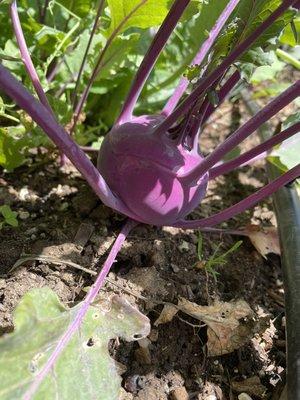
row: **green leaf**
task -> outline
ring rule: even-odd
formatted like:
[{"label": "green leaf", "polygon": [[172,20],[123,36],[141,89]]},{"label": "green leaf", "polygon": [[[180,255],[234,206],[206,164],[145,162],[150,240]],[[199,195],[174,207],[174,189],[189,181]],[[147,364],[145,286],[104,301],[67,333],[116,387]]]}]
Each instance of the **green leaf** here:
[{"label": "green leaf", "polygon": [[269,56],[270,56],[270,61],[271,61],[270,65],[261,66],[255,69],[255,70],[251,78],[251,83],[257,84],[266,80],[274,80],[275,82],[275,79],[278,73],[282,71],[286,64],[278,59],[278,58],[274,52],[272,51]]},{"label": "green leaf", "polygon": [[[273,150],[270,155],[270,161],[276,165],[280,167],[280,169],[286,171],[294,167],[300,163],[300,132],[286,140],[274,149]],[[282,130],[286,129],[291,126],[300,121],[300,112],[292,115],[285,120],[282,126]]]},{"label": "green leaf", "polygon": [[[0,206],[0,213],[2,214],[5,223],[10,225],[14,227],[16,227],[18,226],[18,222],[16,216],[17,216],[17,212],[12,211],[10,207],[7,205],[2,205],[4,206]],[[2,223],[3,225],[3,222]]]},{"label": "green leaf", "polygon": [[23,164],[25,160],[24,154],[22,153],[24,142],[23,140],[15,138],[9,135],[8,129],[4,128],[0,128],[0,166],[10,171],[19,166]]},{"label": "green leaf", "polygon": [[[276,10],[281,3],[281,0],[241,0],[232,16],[231,21],[227,26],[218,40],[214,48],[214,56],[209,68],[214,68],[221,60],[229,54],[233,47],[244,40],[260,26],[274,10]],[[268,52],[273,45],[274,48],[276,42],[286,25],[290,23],[295,15],[295,10],[287,10],[260,36],[247,52],[242,55],[238,61],[237,66],[240,68],[244,78],[249,79],[258,66],[262,66],[269,65],[269,61]]]},{"label": "green leaf", "polygon": [[292,23],[286,26],[280,37],[280,43],[294,47],[295,46],[300,44],[300,16],[299,16],[294,19]]},{"label": "green leaf", "polygon": [[[238,19],[239,30],[238,28],[239,37],[239,41],[241,41],[248,37],[254,30],[260,26],[262,22],[268,18],[268,16],[280,6],[282,2],[281,0],[243,0],[239,3],[234,17]],[[258,39],[252,47],[265,46],[270,39],[277,38],[286,25],[290,22],[295,14],[294,10],[288,10],[280,16]]]},{"label": "green leaf", "polygon": [[228,5],[229,0],[210,0],[209,2],[205,2],[201,7],[201,11],[195,22],[195,26],[191,29],[192,40],[196,41],[196,46],[199,47],[207,38],[207,32],[210,32],[216,21],[224,9]]},{"label": "green leaf", "polygon": [[140,34],[134,33],[129,35],[123,36],[118,36],[112,43],[109,47],[104,57],[103,62],[98,75],[97,80],[110,77],[113,72],[113,68],[117,65],[118,69],[127,61],[127,57],[130,53],[130,51],[136,47]]},{"label": "green leaf", "polygon": [[117,29],[119,33],[123,32],[129,28],[140,28],[144,29],[160,25],[167,14],[169,8],[168,6],[170,2],[169,0],[109,0],[107,1],[110,12],[111,22],[109,29],[110,34]]},{"label": "green leaf", "polygon": [[75,0],[77,1],[71,0],[60,0],[59,3],[61,4],[73,13],[80,17],[84,17],[88,15],[92,9],[96,6],[96,2],[95,1],[87,0]]},{"label": "green leaf", "polygon": [[[131,341],[146,336],[150,329],[149,320],[126,301],[117,296],[106,297],[89,308],[79,331],[73,337],[58,359],[51,373],[45,378],[34,397],[35,400],[69,399],[86,400],[98,399],[105,400],[118,400],[121,380],[118,374],[114,360],[109,356],[108,346],[109,340],[120,336],[126,340]],[[0,363],[1,383],[0,396],[1,400],[21,399],[52,352],[58,340],[74,318],[81,304],[67,310],[60,302],[56,294],[47,287],[29,291],[21,300],[14,314],[15,331],[1,338],[0,343]]]}]

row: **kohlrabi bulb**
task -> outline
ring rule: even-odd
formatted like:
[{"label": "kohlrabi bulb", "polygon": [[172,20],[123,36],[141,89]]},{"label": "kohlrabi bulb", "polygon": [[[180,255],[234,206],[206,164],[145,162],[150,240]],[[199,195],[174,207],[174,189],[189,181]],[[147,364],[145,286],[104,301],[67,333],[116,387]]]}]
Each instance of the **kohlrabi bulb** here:
[{"label": "kohlrabi bulb", "polygon": [[115,127],[108,133],[103,142],[99,153],[98,168],[112,191],[116,194],[136,216],[139,221],[159,226],[171,224],[183,218],[193,210],[201,201],[205,195],[208,181],[208,174],[203,175],[196,183],[182,177],[200,164],[203,159],[199,152],[189,151],[178,145],[167,135],[153,135],[155,128],[162,120],[162,116],[141,116],[135,118],[131,121]]}]

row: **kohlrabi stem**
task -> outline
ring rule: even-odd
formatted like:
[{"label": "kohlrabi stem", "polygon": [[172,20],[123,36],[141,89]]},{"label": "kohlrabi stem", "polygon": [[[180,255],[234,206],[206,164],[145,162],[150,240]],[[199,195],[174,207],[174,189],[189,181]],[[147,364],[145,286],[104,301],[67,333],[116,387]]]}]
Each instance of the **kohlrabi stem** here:
[{"label": "kohlrabi stem", "polygon": [[231,64],[241,56],[257,39],[266,29],[273,24],[288,7],[296,3],[296,0],[283,0],[282,4],[263,22],[258,27],[254,32],[234,49],[231,54],[225,58],[221,64],[216,68],[206,77],[202,81],[182,103],[156,128],[156,135],[165,134],[168,130],[190,107],[203,93],[209,89],[220,76],[227,71]]},{"label": "kohlrabi stem", "polygon": [[71,136],[74,131],[76,126],[83,107],[86,101],[93,83],[99,72],[102,66],[102,63],[105,55],[108,50],[114,39],[122,29],[126,23],[139,8],[147,2],[147,0],[141,0],[131,11],[120,23],[113,31],[109,37],[104,47],[99,56],[95,66],[89,80],[87,85],[84,90],[75,108],[74,115],[74,120],[73,125],[70,131]]},{"label": "kohlrabi stem", "polygon": [[223,102],[231,91],[236,85],[239,82],[240,78],[240,73],[239,71],[235,71],[228,79],[225,83],[220,89],[217,93],[218,97],[218,104],[216,107],[212,104],[210,103],[202,120],[202,124],[204,124],[213,113]]},{"label": "kohlrabi stem", "polygon": [[[128,95],[123,106],[119,117],[116,123],[121,124],[131,120],[134,108],[146,81],[154,66],[156,61],[173,31],[183,13],[190,1],[191,0],[176,0],[172,6],[167,16],[153,39],[151,44],[138,70]],[[238,1],[240,0],[233,0]]]},{"label": "kohlrabi stem", "polygon": [[76,143],[72,139],[62,126],[59,125],[52,113],[31,94],[24,87],[4,66],[0,64],[0,89],[9,97],[15,101],[19,107],[28,113],[31,117],[44,131],[49,137],[66,155],[86,180],[104,204],[134,219],[138,219],[111,191],[101,175],[89,159]]},{"label": "kohlrabi stem", "polygon": [[194,120],[191,127],[189,136],[190,146],[195,150],[193,151],[197,151],[198,147],[199,138],[200,132],[200,127],[201,127],[203,123],[203,119],[208,108],[210,104],[208,99],[206,98],[205,98],[198,112],[197,116]]},{"label": "kohlrabi stem", "polygon": [[22,29],[18,13],[17,6],[17,1],[15,0],[10,4],[10,10],[13,27],[16,38],[22,59],[24,65],[31,81],[40,100],[43,105],[51,112],[53,112],[48,101],[34,66],[28,50],[27,46]]},{"label": "kohlrabi stem", "polygon": [[23,400],[31,400],[42,382],[50,372],[59,356],[64,350],[74,335],[78,330],[89,308],[96,298],[100,290],[103,286],[106,278],[116,258],[116,257],[129,233],[137,224],[134,220],[128,220],[127,222],[117,237],[103,266],[95,282],[90,289],[73,320],[63,335],[59,340],[53,352],[38,374],[34,376],[32,384],[31,384],[23,397]]},{"label": "kohlrabi stem", "polygon": [[285,62],[293,66],[297,69],[300,70],[300,61],[296,58],[290,54],[285,51],[281,49],[277,49],[276,51],[276,55]]},{"label": "kohlrabi stem", "polygon": [[77,77],[75,86],[74,91],[72,94],[73,102],[73,107],[75,110],[75,106],[77,98],[77,92],[79,87],[80,81],[86,62],[88,54],[95,34],[98,26],[99,19],[101,15],[104,5],[104,0],[100,0],[99,3],[94,23],[90,34],[88,43],[81,63]]},{"label": "kohlrabi stem", "polygon": [[275,146],[289,138],[294,135],[300,132],[300,122],[295,124],[283,131],[277,134],[254,148],[235,158],[218,166],[212,168],[209,173],[209,178],[212,179],[220,175],[225,174],[240,166],[244,165],[261,154],[266,152],[271,149]]},{"label": "kohlrabi stem", "polygon": [[[207,39],[205,40],[196,56],[195,57],[191,65],[201,65],[207,56],[210,50],[225,24],[239,2],[241,0],[230,0],[229,2],[217,20],[215,24],[209,34]],[[188,78],[182,77],[180,80],[179,84],[170,98],[163,109],[162,114],[167,116],[171,114],[177,105],[180,99],[185,92],[188,86],[189,82]]]},{"label": "kohlrabi stem", "polygon": [[299,164],[293,168],[265,186],[253,194],[234,205],[210,217],[197,220],[193,220],[189,221],[186,220],[177,222],[173,226],[180,228],[187,229],[194,229],[213,226],[225,221],[246,210],[252,207],[259,202],[265,198],[271,195],[281,187],[287,184],[296,179],[300,176],[300,164]]},{"label": "kohlrabi stem", "polygon": [[[13,27],[23,62],[30,79],[41,102],[49,111],[51,113],[54,115],[53,111],[49,103],[38,76],[29,53],[28,49],[23,32],[20,21],[17,8],[17,1],[15,0],[11,3],[10,10]],[[60,151],[60,159],[61,165],[64,165],[66,161],[66,157],[62,151]]]},{"label": "kohlrabi stem", "polygon": [[45,22],[47,11],[48,6],[49,4],[49,0],[44,0],[44,5],[41,11],[40,20],[40,21],[43,25]]},{"label": "kohlrabi stem", "polygon": [[183,179],[196,180],[206,172],[225,156],[229,152],[235,148],[239,144],[257,129],[291,102],[300,95],[300,80],[292,85],[258,112],[258,113],[237,130],[221,144],[208,156],[202,161],[200,165],[187,174],[180,177]]}]

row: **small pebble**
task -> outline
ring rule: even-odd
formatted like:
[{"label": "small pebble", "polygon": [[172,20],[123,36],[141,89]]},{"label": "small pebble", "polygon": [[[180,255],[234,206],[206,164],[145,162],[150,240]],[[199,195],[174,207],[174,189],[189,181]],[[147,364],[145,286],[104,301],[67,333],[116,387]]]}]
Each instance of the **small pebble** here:
[{"label": "small pebble", "polygon": [[185,387],[179,387],[173,390],[172,390],[170,394],[171,400],[188,400],[189,398],[187,391],[186,391]]},{"label": "small pebble", "polygon": [[238,395],[238,400],[252,400],[252,398],[246,393],[242,393]]},{"label": "small pebble", "polygon": [[18,214],[19,219],[24,220],[28,219],[30,217],[30,213],[27,211],[19,211]]},{"label": "small pebble", "polygon": [[174,273],[178,273],[180,270],[180,269],[177,265],[172,263],[171,266],[172,269]]},{"label": "small pebble", "polygon": [[182,253],[190,251],[189,250],[189,243],[185,241],[181,241],[183,242],[178,246],[178,250]]},{"label": "small pebble", "polygon": [[29,229],[26,231],[27,236],[28,235],[29,236],[33,234],[37,233],[38,230],[37,227],[33,227]]}]

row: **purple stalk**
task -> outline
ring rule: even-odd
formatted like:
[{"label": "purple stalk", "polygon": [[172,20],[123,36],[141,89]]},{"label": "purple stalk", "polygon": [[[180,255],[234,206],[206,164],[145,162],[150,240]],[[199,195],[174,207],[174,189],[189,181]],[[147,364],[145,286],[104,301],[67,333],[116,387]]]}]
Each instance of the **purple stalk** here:
[{"label": "purple stalk", "polygon": [[95,282],[92,286],[76,315],[74,319],[70,324],[67,330],[59,340],[53,352],[41,370],[34,378],[33,382],[24,395],[23,400],[30,400],[36,392],[42,382],[53,367],[58,357],[66,347],[74,335],[78,330],[90,306],[96,298],[105,281],[106,278],[116,258],[116,257],[129,233],[137,224],[134,220],[128,220],[127,222],[117,237],[105,262]]},{"label": "purple stalk", "polygon": [[[240,78],[240,73],[239,71],[235,71],[225,83],[217,93],[219,101],[217,107],[219,107],[223,102],[231,91],[236,85],[239,82]],[[203,124],[204,124],[217,108],[210,104],[209,105],[203,118],[202,123]]]},{"label": "purple stalk", "polygon": [[103,8],[104,4],[104,0],[100,0],[95,19],[89,39],[87,46],[85,50],[78,74],[73,94],[73,106],[75,109],[76,97],[80,81],[86,62],[88,53],[90,49],[98,24]]},{"label": "purple stalk", "polygon": [[271,195],[281,187],[296,179],[300,176],[300,164],[299,164],[293,168],[259,190],[241,201],[230,207],[210,217],[192,221],[183,220],[173,225],[175,227],[186,229],[194,229],[206,227],[211,227],[225,221],[246,210],[252,207],[259,202],[265,198]]},{"label": "purple stalk", "polygon": [[197,151],[198,147],[200,128],[202,126],[204,117],[210,104],[208,99],[206,98],[205,98],[198,112],[197,116],[194,120],[191,127],[189,137],[188,139],[190,143],[190,147]]},{"label": "purple stalk", "polygon": [[17,103],[19,107],[28,113],[32,118],[45,132],[49,137],[66,155],[86,180],[104,204],[134,219],[138,219],[124,204],[124,203],[113,194],[99,172],[85,154],[64,129],[56,120],[52,113],[43,105],[31,94],[23,86],[4,66],[0,64],[0,89],[4,91],[7,95]]},{"label": "purple stalk", "polygon": [[[221,14],[210,32],[208,37],[201,47],[199,51],[193,60],[191,65],[201,65],[205,59],[218,36],[230,16],[239,2],[241,0],[230,0],[229,2]],[[170,98],[163,109],[162,114],[167,116],[171,114],[177,105],[180,99],[186,90],[189,84],[189,80],[183,76],[180,80],[179,84]]]},{"label": "purple stalk", "polygon": [[[11,17],[14,30],[16,38],[24,65],[30,78],[32,83],[39,98],[42,104],[54,115],[51,107],[46,96],[30,56],[21,25],[18,13],[16,0],[11,3],[10,9]],[[66,157],[62,151],[60,154],[61,161],[60,159],[61,165],[63,165],[66,163]],[[43,13],[41,16],[41,20],[43,15],[45,16],[45,8],[48,3],[47,1],[43,9]]]},{"label": "purple stalk", "polygon": [[240,166],[245,165],[252,160],[261,154],[267,155],[267,151],[278,144],[289,138],[300,131],[300,122],[299,122],[267,140],[263,143],[235,158],[218,166],[213,167],[210,171],[209,176],[210,179],[213,179],[220,175],[225,174]]},{"label": "purple stalk", "polygon": [[229,56],[225,58],[221,64],[205,78],[203,80],[197,87],[156,129],[156,135],[165,134],[168,130],[190,107],[201,95],[211,87],[222,74],[226,72],[233,62],[237,60],[257,39],[269,26],[273,24],[288,7],[296,3],[296,0],[283,0],[282,4],[247,38],[239,45],[235,48]]},{"label": "purple stalk", "polygon": [[300,80],[297,81],[266,106],[228,138],[213,151],[209,156],[204,159],[202,163],[183,178],[194,179],[196,180],[223,158],[223,156],[229,152],[257,129],[287,105],[300,95]]},{"label": "purple stalk", "polygon": [[44,24],[47,12],[47,9],[49,4],[49,0],[44,0],[44,5],[41,11],[40,20],[41,23]]},{"label": "purple stalk", "polygon": [[24,36],[21,25],[17,9],[17,4],[16,0],[11,3],[10,9],[11,17],[14,30],[16,38],[19,48],[23,63],[34,87],[37,94],[41,102],[49,111],[53,113],[44,91],[43,89],[36,71],[30,56]]},{"label": "purple stalk", "polygon": [[[122,124],[131,120],[133,111],[139,96],[148,77],[154,66],[156,61],[173,31],[176,25],[190,1],[191,0],[176,0],[172,6],[167,16],[155,36],[138,70],[128,95],[123,106],[119,117],[116,124]],[[240,0],[233,0],[236,1]]]}]

